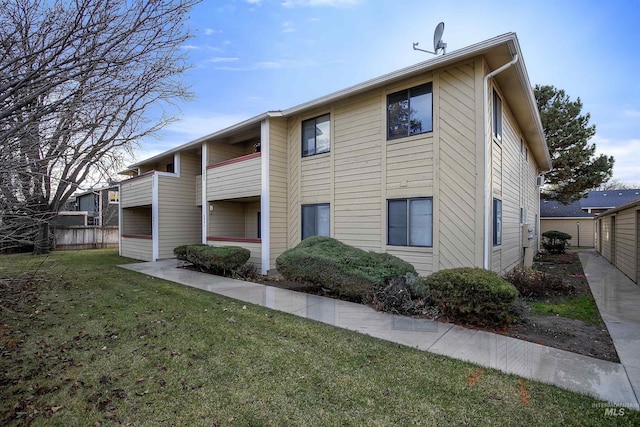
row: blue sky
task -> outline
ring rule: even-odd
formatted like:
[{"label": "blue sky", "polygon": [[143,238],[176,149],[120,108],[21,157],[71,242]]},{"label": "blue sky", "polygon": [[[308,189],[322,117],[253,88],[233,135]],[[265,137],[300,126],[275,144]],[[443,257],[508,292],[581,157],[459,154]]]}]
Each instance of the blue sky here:
[{"label": "blue sky", "polygon": [[580,97],[598,132],[593,139],[599,152],[615,156],[614,178],[627,183],[640,183],[640,0],[584,1],[558,0],[514,1],[314,0],[205,0],[192,10],[189,24],[195,36],[183,47],[189,52],[193,68],[184,76],[195,95],[195,100],[179,104],[181,120],[166,128],[159,139],[145,139],[136,159],[140,160],[269,110],[284,109],[366,80],[428,59],[433,56],[412,49],[412,42],[419,42],[422,48],[431,48],[433,31],[438,22],[445,21],[444,41],[448,44],[448,52],[509,32],[517,32],[532,85],[550,84],[563,89],[574,99]]}]

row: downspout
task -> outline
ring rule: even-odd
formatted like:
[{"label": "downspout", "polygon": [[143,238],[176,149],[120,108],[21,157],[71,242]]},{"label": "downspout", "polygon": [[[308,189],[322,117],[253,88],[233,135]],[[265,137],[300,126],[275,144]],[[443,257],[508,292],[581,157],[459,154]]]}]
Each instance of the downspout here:
[{"label": "downspout", "polygon": [[516,52],[513,56],[511,61],[486,75],[483,80],[483,104],[485,113],[483,122],[484,134],[484,223],[483,228],[484,244],[483,265],[484,269],[490,270],[489,260],[489,256],[492,246],[490,232],[491,198],[491,184],[489,180],[489,170],[488,166],[489,154],[489,150],[492,140],[489,132],[487,123],[488,115],[486,115],[488,107],[488,83],[489,79],[500,73],[515,64],[518,60],[518,56]]}]

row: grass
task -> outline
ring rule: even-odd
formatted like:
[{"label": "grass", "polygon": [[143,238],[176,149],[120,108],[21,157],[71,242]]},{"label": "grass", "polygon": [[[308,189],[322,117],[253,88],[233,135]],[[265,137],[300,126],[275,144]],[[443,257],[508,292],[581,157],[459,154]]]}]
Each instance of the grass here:
[{"label": "grass", "polygon": [[591,295],[567,298],[566,300],[555,303],[549,303],[535,302],[531,304],[535,314],[542,315],[555,315],[568,318],[581,320],[587,324],[596,325],[603,323],[601,318],[595,301]]},{"label": "grass", "polygon": [[606,416],[593,398],[452,359],[420,351],[150,277],[115,267],[130,260],[120,258],[111,250],[54,253],[49,258],[20,255],[0,256],[0,276],[7,277],[37,267],[45,275],[37,288],[13,289],[12,294],[2,293],[0,313],[0,425],[238,425],[552,425],[627,425],[640,423],[640,413],[627,411],[623,417]]}]

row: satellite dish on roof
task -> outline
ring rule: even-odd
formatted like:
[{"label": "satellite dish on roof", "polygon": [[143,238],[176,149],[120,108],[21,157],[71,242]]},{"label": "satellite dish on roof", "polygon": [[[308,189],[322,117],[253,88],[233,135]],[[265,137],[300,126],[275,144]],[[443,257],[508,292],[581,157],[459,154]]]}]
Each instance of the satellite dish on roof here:
[{"label": "satellite dish on roof", "polygon": [[413,49],[437,55],[440,49],[444,55],[446,51],[447,44],[442,41],[442,37],[444,30],[444,22],[440,22],[436,27],[434,33],[434,50],[433,52],[423,49],[417,48],[419,42],[413,43]]}]

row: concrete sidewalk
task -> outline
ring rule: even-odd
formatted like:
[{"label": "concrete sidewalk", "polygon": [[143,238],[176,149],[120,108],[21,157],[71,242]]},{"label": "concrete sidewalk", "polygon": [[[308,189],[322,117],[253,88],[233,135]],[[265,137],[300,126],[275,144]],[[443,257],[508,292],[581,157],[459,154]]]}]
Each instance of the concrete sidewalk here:
[{"label": "concrete sidewalk", "polygon": [[[590,395],[609,402],[638,410],[639,406],[638,398],[632,384],[640,391],[640,366],[636,363],[640,355],[637,338],[640,334],[638,329],[621,331],[621,336],[630,338],[625,351],[632,366],[605,361],[488,332],[467,329],[454,325],[423,319],[417,319],[378,312],[367,306],[313,295],[176,268],[178,261],[172,260],[121,265],[121,267],[272,309],[281,311],[419,349],[474,363],[526,378],[556,385],[563,388]],[[588,274],[595,275],[604,267],[599,264],[595,256],[588,254],[585,262],[593,267]],[[618,275],[602,273],[604,288],[609,285],[606,277]],[[640,287],[636,293],[640,300]],[[620,291],[620,296],[627,296]]]},{"label": "concrete sidewalk", "polygon": [[636,401],[640,400],[640,286],[636,284],[594,250],[579,253],[582,265],[596,303],[616,348],[618,355],[635,393]]}]

